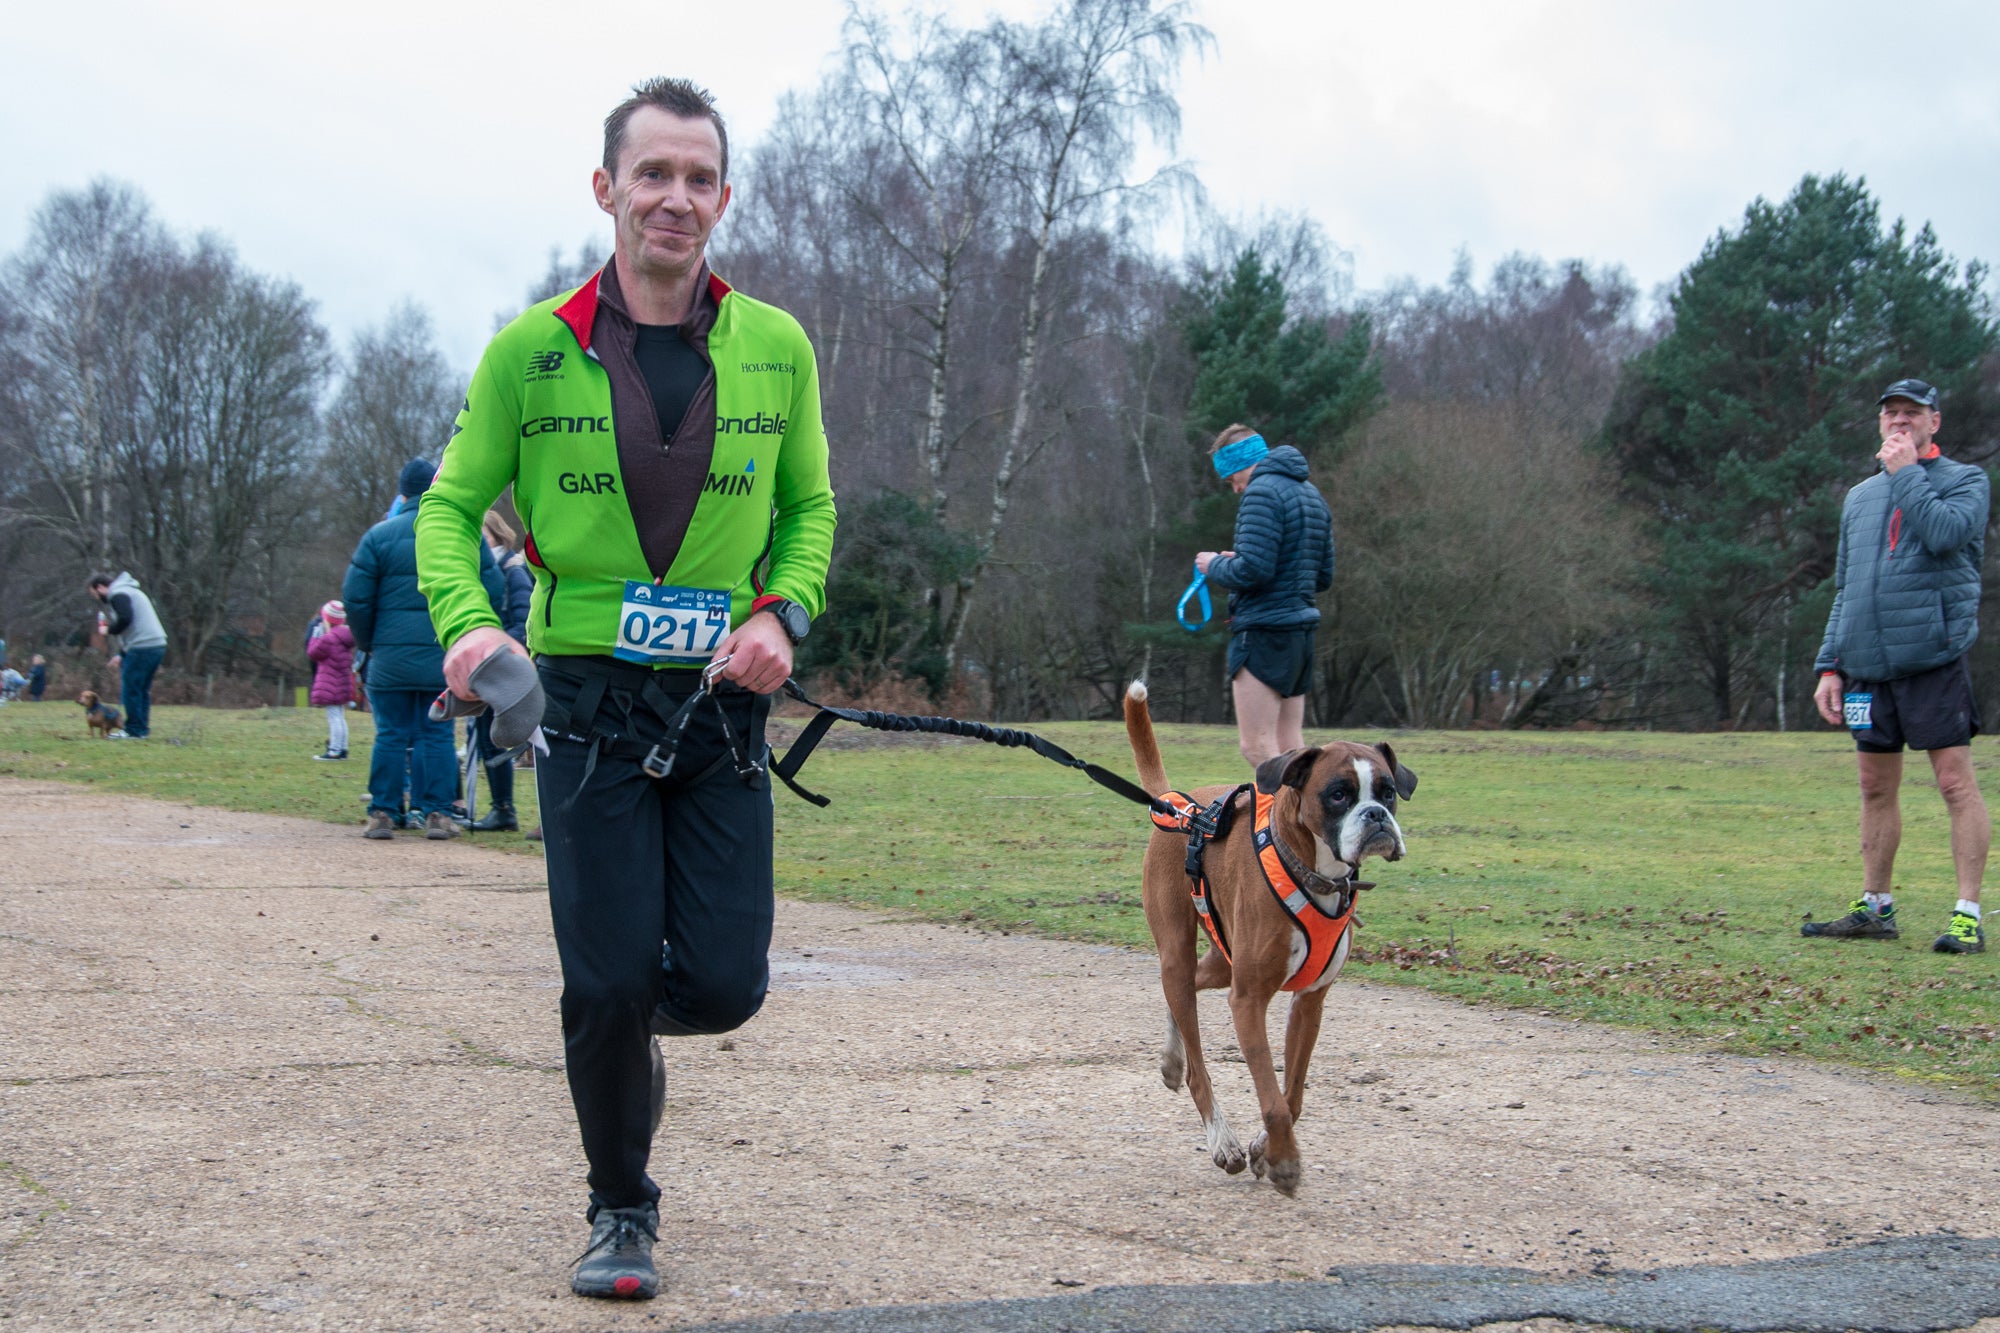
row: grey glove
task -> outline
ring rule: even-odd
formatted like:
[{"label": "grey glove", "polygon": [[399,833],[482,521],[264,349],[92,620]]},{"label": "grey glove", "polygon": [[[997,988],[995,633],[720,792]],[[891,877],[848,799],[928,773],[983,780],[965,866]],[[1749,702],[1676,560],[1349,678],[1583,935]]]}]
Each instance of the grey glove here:
[{"label": "grey glove", "polygon": [[447,690],[434,701],[428,713],[434,722],[475,715],[490,706],[494,714],[488,733],[497,749],[510,750],[529,741],[542,723],[546,700],[536,667],[528,657],[504,647],[495,649],[471,671],[468,682],[478,698],[468,701]]}]

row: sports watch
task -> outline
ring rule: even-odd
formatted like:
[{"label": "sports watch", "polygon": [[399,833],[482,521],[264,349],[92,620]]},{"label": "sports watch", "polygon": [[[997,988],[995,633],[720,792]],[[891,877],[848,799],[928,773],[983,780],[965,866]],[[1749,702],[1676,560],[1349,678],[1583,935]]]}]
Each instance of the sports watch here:
[{"label": "sports watch", "polygon": [[796,645],[809,634],[811,626],[810,616],[802,606],[788,599],[778,598],[764,604],[759,610],[771,612],[776,618],[792,643]]}]

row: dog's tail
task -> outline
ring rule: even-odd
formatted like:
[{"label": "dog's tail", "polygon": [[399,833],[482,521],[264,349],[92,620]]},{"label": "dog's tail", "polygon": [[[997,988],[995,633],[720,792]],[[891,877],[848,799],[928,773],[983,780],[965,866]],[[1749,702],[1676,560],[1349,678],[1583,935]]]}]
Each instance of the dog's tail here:
[{"label": "dog's tail", "polygon": [[1127,689],[1124,700],[1124,715],[1128,738],[1133,752],[1140,784],[1148,793],[1157,796],[1170,789],[1147,705],[1148,693],[1144,682],[1134,681]]}]

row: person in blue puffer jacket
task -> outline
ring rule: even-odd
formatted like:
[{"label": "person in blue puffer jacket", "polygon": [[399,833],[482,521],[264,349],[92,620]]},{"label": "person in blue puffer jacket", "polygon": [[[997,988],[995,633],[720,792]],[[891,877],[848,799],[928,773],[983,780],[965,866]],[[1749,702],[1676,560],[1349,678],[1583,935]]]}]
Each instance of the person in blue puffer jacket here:
[{"label": "person in blue puffer jacket", "polygon": [[[405,468],[400,484],[403,507],[397,515],[374,525],[359,541],[344,579],[341,596],[357,650],[367,652],[366,682],[376,728],[369,775],[370,805],[364,837],[381,840],[393,839],[407,782],[413,814],[422,818],[426,838],[442,840],[457,836],[452,806],[457,767],[454,752],[454,723],[430,721],[428,706],[444,689],[443,656],[417,576],[415,529],[419,503],[436,468],[415,464]],[[490,551],[482,547],[480,577],[489,603],[497,614],[506,606],[505,578]]]},{"label": "person in blue puffer jacket", "polygon": [[1849,490],[1843,508],[1834,576],[1835,596],[1816,666],[1821,674],[1814,703],[1828,723],[1849,727],[1858,752],[1863,893],[1839,919],[1802,925],[1806,937],[1895,938],[1899,935],[1891,889],[1901,829],[1900,798],[1904,747],[1927,752],[1949,816],[1958,902],[1935,951],[1960,954],[1984,951],[1979,897],[1991,836],[1989,814],[1977,782],[1969,743],[1982,727],[1966,656],[1975,639],[1991,485],[1984,469],[1945,458],[1934,440],[1942,422],[1937,389],[1922,380],[1904,379],[1891,384],[1878,399],[1879,471]]},{"label": "person in blue puffer jacket", "polygon": [[1330,512],[1322,495],[1309,481],[1305,456],[1290,446],[1271,447],[1251,428],[1235,423],[1220,433],[1209,451],[1214,470],[1242,499],[1236,519],[1233,551],[1198,553],[1194,565],[1212,582],[1229,590],[1228,614],[1231,633],[1226,665],[1238,719],[1240,750],[1253,769],[1272,757],[1304,747],[1303,716],[1314,658],[1315,629],[1320,617],[1315,598],[1332,585],[1334,549]]}]

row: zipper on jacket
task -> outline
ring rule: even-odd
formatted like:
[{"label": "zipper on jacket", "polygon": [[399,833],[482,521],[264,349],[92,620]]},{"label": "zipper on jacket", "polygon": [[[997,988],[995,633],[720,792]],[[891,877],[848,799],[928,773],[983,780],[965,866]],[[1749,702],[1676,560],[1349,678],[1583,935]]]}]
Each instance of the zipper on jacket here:
[{"label": "zipper on jacket", "polygon": [[545,627],[552,626],[553,605],[558,581],[558,577],[555,571],[547,566],[542,560],[531,529],[527,529],[524,523],[524,549],[521,556],[533,567],[545,571],[549,577],[549,585],[544,607],[544,619]]}]

